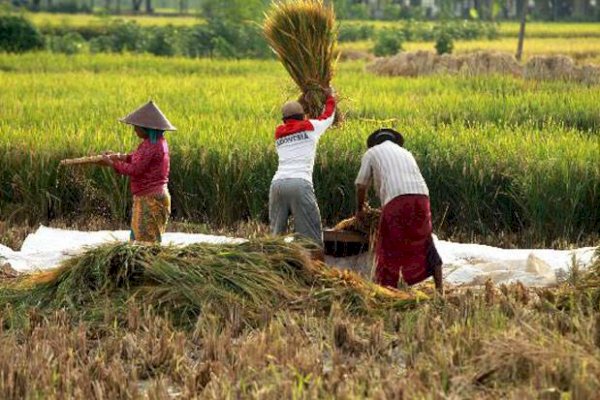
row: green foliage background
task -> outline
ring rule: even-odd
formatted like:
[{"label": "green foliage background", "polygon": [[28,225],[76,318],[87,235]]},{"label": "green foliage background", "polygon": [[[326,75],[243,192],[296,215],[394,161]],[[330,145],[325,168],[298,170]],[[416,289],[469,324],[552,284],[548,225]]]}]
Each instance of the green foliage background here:
[{"label": "green foliage background", "polygon": [[[224,226],[246,218],[266,221],[268,190],[277,162],[273,139],[280,103],[296,96],[290,79],[276,61],[230,61],[171,59],[129,55],[64,56],[41,53],[0,57],[0,100],[3,116],[0,122],[0,215],[4,220],[37,222],[55,218],[103,213],[116,220],[127,221],[129,196],[126,181],[101,168],[70,170],[56,168],[61,158],[93,154],[103,150],[127,151],[135,148],[136,140],[130,129],[116,120],[152,97],[180,130],[168,136],[172,154],[171,187],[175,216]],[[600,229],[600,137],[600,95],[597,88],[562,82],[536,83],[505,77],[472,78],[434,77],[411,79],[376,77],[365,72],[362,62],[342,63],[334,85],[343,93],[343,108],[350,111],[343,127],[327,132],[319,147],[314,177],[320,206],[326,225],[352,213],[354,205],[353,182],[369,132],[382,126],[393,126],[406,134],[408,149],[415,154],[430,187],[436,232],[443,234],[486,235],[517,234],[516,242],[526,244],[564,240],[576,242],[597,234]]]}]

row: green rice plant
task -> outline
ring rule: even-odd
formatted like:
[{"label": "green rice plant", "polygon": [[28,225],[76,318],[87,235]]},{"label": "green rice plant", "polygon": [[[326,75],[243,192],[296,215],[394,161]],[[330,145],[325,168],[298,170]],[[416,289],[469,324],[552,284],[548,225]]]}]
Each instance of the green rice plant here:
[{"label": "green rice plant", "polygon": [[334,76],[337,58],[337,30],[334,11],[332,5],[327,5],[321,0],[298,0],[290,2],[275,2],[267,13],[263,28],[265,36],[269,44],[287,71],[303,94],[302,99],[308,114],[314,118],[321,114],[325,98],[323,89],[328,88]]},{"label": "green rice plant", "polygon": [[[115,120],[152,97],[180,130],[167,135],[171,154],[170,190],[173,198],[173,217],[224,228],[248,220],[268,222],[268,190],[278,162],[273,143],[273,128],[281,118],[277,110],[289,92],[281,85],[287,75],[276,61],[163,59],[146,55],[64,55],[41,53],[0,56],[0,101],[3,115],[0,125],[0,219],[14,224],[47,222],[56,219],[83,219],[99,214],[119,224],[127,224],[131,202],[126,180],[102,168],[57,169],[60,159],[96,154],[104,150],[131,152],[138,143],[131,129]],[[564,82],[531,82],[509,77],[459,77],[435,76],[410,79],[373,76],[364,70],[364,62],[341,62],[336,78],[353,110],[342,127],[322,137],[314,171],[315,189],[325,227],[351,215],[355,208],[354,182],[369,133],[383,126],[393,126],[404,134],[407,148],[414,154],[430,188],[435,231],[441,236],[494,243],[498,237],[507,245],[533,246],[538,245],[592,244],[600,229],[599,166],[600,92],[596,87]]]}]

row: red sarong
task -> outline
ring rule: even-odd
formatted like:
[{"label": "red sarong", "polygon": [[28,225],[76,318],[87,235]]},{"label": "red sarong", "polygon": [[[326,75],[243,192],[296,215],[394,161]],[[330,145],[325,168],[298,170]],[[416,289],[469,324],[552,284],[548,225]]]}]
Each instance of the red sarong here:
[{"label": "red sarong", "polygon": [[434,266],[441,265],[441,260],[433,243],[430,204],[428,196],[422,195],[403,195],[395,198],[384,207],[381,216],[376,247],[376,268],[375,279],[378,284],[396,288],[398,284],[400,273],[407,284],[412,285],[422,281],[433,275]]}]

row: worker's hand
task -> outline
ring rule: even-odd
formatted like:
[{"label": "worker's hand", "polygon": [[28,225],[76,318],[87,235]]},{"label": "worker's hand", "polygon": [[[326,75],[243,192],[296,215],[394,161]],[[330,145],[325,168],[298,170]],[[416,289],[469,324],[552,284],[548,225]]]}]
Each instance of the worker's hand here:
[{"label": "worker's hand", "polygon": [[360,222],[365,220],[366,216],[366,212],[364,208],[358,209],[355,215],[356,219]]},{"label": "worker's hand", "polygon": [[112,161],[122,161],[126,160],[127,156],[126,154],[117,153],[110,151],[105,151],[101,154],[104,156],[108,156]]},{"label": "worker's hand", "polygon": [[114,164],[114,162],[112,158],[112,155],[103,154],[102,161],[99,162],[99,164],[103,166],[107,166],[112,167]]}]

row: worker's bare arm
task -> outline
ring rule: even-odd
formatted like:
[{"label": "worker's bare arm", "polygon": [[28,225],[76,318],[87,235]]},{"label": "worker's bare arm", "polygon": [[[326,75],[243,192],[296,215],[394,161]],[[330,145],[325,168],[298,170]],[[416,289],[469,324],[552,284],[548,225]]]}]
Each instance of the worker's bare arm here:
[{"label": "worker's bare arm", "polygon": [[366,202],[366,199],[368,188],[367,186],[359,184],[357,184],[356,187],[356,202],[357,206],[356,213],[357,218],[361,218],[363,216]]}]

